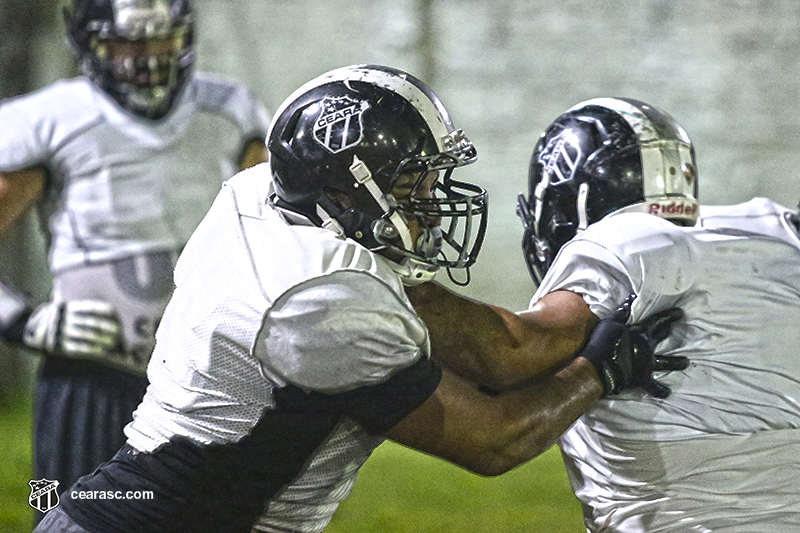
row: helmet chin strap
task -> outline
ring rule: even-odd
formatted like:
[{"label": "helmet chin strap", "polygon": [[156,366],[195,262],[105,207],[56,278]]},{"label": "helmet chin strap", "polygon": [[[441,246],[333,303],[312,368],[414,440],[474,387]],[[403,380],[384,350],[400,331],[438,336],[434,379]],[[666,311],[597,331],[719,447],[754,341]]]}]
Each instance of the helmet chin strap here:
[{"label": "helmet chin strap", "polygon": [[393,271],[399,275],[404,286],[414,286],[433,280],[438,270],[438,267],[425,263],[410,257],[405,257],[398,262],[387,258],[389,264]]},{"label": "helmet chin strap", "polygon": [[[392,225],[397,232],[406,250],[416,251],[416,247],[413,241],[405,219],[397,210],[391,209],[382,191],[375,182],[369,169],[364,162],[354,155],[352,165],[348,168],[356,181],[356,187],[363,185],[385,213],[388,213],[388,221],[384,221],[384,225]],[[400,277],[403,284],[407,286],[418,285],[430,281],[435,277],[438,267],[410,257],[405,257],[399,261],[389,260],[390,266]],[[432,232],[427,231],[419,238],[420,246],[426,249],[441,245],[442,238],[440,228],[435,228],[439,230],[438,237]]]},{"label": "helmet chin strap", "polygon": [[541,218],[545,194],[550,182],[550,171],[546,169],[543,173],[541,181],[536,186],[534,192],[535,201],[534,210],[534,230],[537,237],[539,237],[539,223]]},{"label": "helmet chin strap", "polygon": [[372,197],[385,213],[389,214],[388,218],[397,231],[402,241],[404,248],[410,251],[414,251],[414,245],[406,222],[400,213],[395,210],[391,209],[385,198],[384,193],[373,179],[371,172],[364,162],[354,155],[352,165],[348,168],[356,181],[355,187],[361,186],[365,186]]},{"label": "helmet chin strap", "polygon": [[588,182],[582,182],[579,187],[576,203],[578,218],[577,234],[583,231],[588,227],[588,219],[586,207],[589,189],[589,185]]},{"label": "helmet chin strap", "polygon": [[327,229],[333,231],[341,237],[345,237],[345,230],[341,225],[335,218],[331,217],[329,213],[318,204],[316,206],[316,213],[318,217],[322,220],[322,228]]}]

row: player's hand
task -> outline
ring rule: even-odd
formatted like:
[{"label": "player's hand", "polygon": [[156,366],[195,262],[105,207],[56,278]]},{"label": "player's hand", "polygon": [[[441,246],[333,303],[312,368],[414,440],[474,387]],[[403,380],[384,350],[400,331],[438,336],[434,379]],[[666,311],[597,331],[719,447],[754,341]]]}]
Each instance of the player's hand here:
[{"label": "player's hand", "polygon": [[672,324],[683,317],[682,310],[675,308],[657,313],[637,324],[624,325],[630,315],[630,311],[635,295],[631,295],[621,306],[610,315],[600,321],[594,330],[586,346],[579,355],[584,357],[593,363],[604,384],[604,395],[617,394],[623,390],[642,386],[649,394],[659,398],[667,398],[671,392],[669,388],[653,378],[653,371],[684,370],[688,365],[688,359],[680,356],[664,356],[654,355],[655,347],[671,333]]},{"label": "player's hand", "polygon": [[105,302],[93,300],[77,300],[66,302],[49,301],[41,305],[32,313],[25,326],[23,340],[25,345],[48,354],[78,357],[95,356],[102,356],[118,348],[121,343],[121,327],[113,306]]}]

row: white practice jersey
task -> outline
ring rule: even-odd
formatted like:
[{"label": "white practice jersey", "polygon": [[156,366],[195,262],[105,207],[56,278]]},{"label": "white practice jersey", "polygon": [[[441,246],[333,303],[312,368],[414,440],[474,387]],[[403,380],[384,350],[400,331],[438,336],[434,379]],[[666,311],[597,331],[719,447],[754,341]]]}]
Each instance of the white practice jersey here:
[{"label": "white practice jersey", "polygon": [[659,346],[658,354],[688,356],[691,365],[684,371],[655,376],[673,390],[669,399],[657,399],[636,389],[602,401],[567,432],[560,442],[574,490],[584,504],[587,526],[593,531],[646,532],[766,531],[779,532],[800,530],[800,417],[800,236],[788,220],[789,210],[763,198],[739,205],[702,208],[697,226],[686,229],[647,214],[617,214],[592,225],[561,249],[533,300],[557,289],[580,293],[596,315],[604,318],[631,293],[636,293],[631,322],[672,307],[681,307],[686,318],[673,328],[673,334]]},{"label": "white practice jersey", "polygon": [[124,110],[108,95],[85,77],[57,82],[39,91],[0,102],[0,171],[10,171],[42,165],[48,172],[47,188],[38,208],[50,248],[49,264],[54,273],[76,265],[100,263],[119,258],[181,248],[211,204],[222,182],[236,172],[237,160],[246,141],[265,137],[269,122],[269,114],[247,89],[235,82],[203,73],[191,76],[169,114],[158,121],[142,119]]},{"label": "white practice jersey", "polygon": [[49,248],[49,265],[54,276],[53,301],[98,300],[112,303],[123,330],[121,348],[98,358],[97,362],[142,375],[154,344],[154,332],[173,289],[172,274],[175,258],[219,192],[222,182],[236,172],[238,159],[249,140],[264,140],[270,119],[265,109],[245,87],[232,81],[200,72],[190,77],[169,114],[158,120],[142,119],[122,109],[110,96],[84,77],[57,82],[39,91],[0,102],[0,171],[11,171],[40,165],[47,170],[47,185],[37,208]]},{"label": "white practice jersey", "polygon": [[[143,472],[143,477],[113,481],[131,485],[171,472],[155,485],[156,499],[89,511],[85,504],[69,512],[76,520],[103,530],[125,531],[134,525],[159,531],[254,531],[317,532],[325,528],[339,502],[348,495],[359,469],[389,428],[418,406],[435,390],[442,372],[431,363],[428,331],[407,299],[400,279],[386,260],[353,241],[296,219],[291,223],[268,202],[269,164],[262,164],[229,180],[181,254],[175,272],[176,288],[157,333],[157,343],[148,370],[150,387],[125,432],[131,449],[125,471]],[[104,482],[95,476],[79,488],[94,490]]]}]

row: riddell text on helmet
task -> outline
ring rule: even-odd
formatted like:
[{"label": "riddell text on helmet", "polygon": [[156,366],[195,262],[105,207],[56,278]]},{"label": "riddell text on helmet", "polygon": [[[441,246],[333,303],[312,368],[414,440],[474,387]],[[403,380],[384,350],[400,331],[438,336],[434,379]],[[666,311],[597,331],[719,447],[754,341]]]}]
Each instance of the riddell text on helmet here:
[{"label": "riddell text on helmet", "polygon": [[695,215],[698,209],[698,205],[694,202],[678,201],[667,202],[662,203],[654,202],[649,204],[647,212],[653,215],[664,217],[679,215],[683,215],[690,216]]}]

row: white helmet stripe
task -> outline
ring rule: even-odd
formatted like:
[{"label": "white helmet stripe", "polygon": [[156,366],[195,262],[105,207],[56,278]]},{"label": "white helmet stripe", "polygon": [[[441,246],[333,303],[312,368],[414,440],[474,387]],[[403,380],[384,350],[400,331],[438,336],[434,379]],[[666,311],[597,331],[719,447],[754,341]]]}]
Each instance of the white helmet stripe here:
[{"label": "white helmet stripe", "polygon": [[[454,130],[450,117],[437,97],[432,93],[425,91],[404,73],[385,68],[368,65],[352,65],[330,71],[308,82],[292,93],[279,107],[274,114],[276,118],[281,116],[287,107],[305,93],[315,88],[329,83],[341,81],[360,81],[386,88],[400,95],[418,111],[430,129],[436,141],[439,151],[447,151],[442,144],[442,139]],[[270,138],[275,121],[274,121],[266,138]]]},{"label": "white helmet stripe", "polygon": [[[578,104],[569,110],[570,111],[587,106],[592,105],[606,108],[616,112],[625,119],[637,135],[640,143],[657,140],[663,140],[670,137],[665,137],[666,131],[657,131],[653,125],[653,121],[646,115],[642,109],[624,100],[617,98],[596,98]],[[681,127],[676,124],[680,136],[676,139],[687,143],[691,142],[686,133]]]}]

